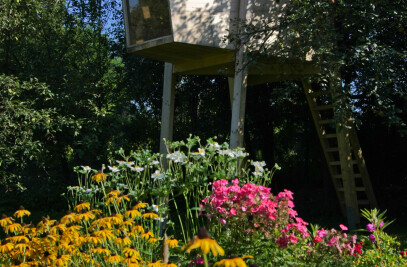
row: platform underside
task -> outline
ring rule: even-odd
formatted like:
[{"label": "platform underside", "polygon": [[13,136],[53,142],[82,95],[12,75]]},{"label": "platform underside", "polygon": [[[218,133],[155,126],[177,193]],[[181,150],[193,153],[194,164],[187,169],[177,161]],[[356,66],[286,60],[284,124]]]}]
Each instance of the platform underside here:
[{"label": "platform underside", "polygon": [[[234,57],[235,59],[235,51],[231,49],[206,46],[173,42],[170,36],[165,39],[154,40],[128,48],[128,52],[149,58],[174,64],[174,73],[181,75],[219,75],[233,77],[235,70]],[[287,80],[298,80],[306,76],[314,74],[318,72],[316,67],[310,61],[298,61],[300,60],[283,61],[276,58],[263,58],[256,60],[255,64],[248,63],[249,71],[249,84],[259,84],[263,83]]]}]

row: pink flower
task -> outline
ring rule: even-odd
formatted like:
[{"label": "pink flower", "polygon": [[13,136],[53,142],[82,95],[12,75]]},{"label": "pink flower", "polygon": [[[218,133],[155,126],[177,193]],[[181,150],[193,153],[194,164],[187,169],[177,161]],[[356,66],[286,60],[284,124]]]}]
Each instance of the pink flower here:
[{"label": "pink flower", "polygon": [[238,178],[234,179],[232,181],[233,184],[238,185],[239,183],[239,182]]},{"label": "pink flower", "polygon": [[325,228],[321,228],[321,230],[317,230],[317,235],[322,238],[324,238],[327,234],[327,232],[323,229]]},{"label": "pink flower", "polygon": [[337,238],[336,237],[332,237],[327,244],[328,246],[332,246],[333,245],[337,242]]},{"label": "pink flower", "polygon": [[349,229],[345,226],[346,225],[341,224],[338,226],[340,227],[342,231],[345,231]]},{"label": "pink flower", "polygon": [[235,208],[231,208],[230,211],[231,216],[232,215],[236,215],[237,213]]},{"label": "pink flower", "polygon": [[313,239],[314,244],[315,243],[318,243],[322,241],[322,238],[320,236],[316,235]]},{"label": "pink flower", "polygon": [[221,218],[219,219],[220,223],[221,223],[225,225],[227,222],[224,218]]},{"label": "pink flower", "polygon": [[279,246],[279,248],[286,248],[288,244],[289,241],[286,235],[284,235],[280,237],[276,240],[276,242]]},{"label": "pink flower", "polygon": [[383,227],[384,223],[384,221],[382,221],[379,226],[380,228]]},{"label": "pink flower", "polygon": [[367,224],[366,227],[367,230],[371,232],[375,231],[376,230],[374,225],[372,224]]},{"label": "pink flower", "polygon": [[298,239],[296,236],[290,235],[290,237],[289,238],[291,243],[297,243]]}]

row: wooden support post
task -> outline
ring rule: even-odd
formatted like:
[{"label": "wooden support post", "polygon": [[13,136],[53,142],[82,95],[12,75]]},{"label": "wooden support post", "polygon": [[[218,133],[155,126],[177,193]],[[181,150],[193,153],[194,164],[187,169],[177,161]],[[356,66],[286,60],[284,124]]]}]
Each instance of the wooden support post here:
[{"label": "wooden support post", "polygon": [[160,148],[160,153],[167,154],[166,146],[163,140],[164,138],[171,141],[173,136],[173,125],[174,109],[175,91],[175,87],[173,69],[173,64],[169,63],[165,63],[163,89],[162,113],[161,120]]},{"label": "wooden support post", "polygon": [[[164,138],[168,141],[171,141],[173,136],[173,122],[174,112],[175,90],[175,76],[173,73],[173,64],[169,63],[165,63],[163,85],[163,92],[162,111],[161,122],[160,145],[160,154],[168,154],[167,149],[165,144],[163,140]],[[166,222],[167,214],[162,214],[161,217],[165,219],[161,224],[160,236],[164,238],[162,250],[162,259],[164,263],[168,263],[169,255],[169,251],[168,244],[164,243],[167,238],[165,234]],[[164,157],[160,160],[165,170],[168,168],[168,160]],[[164,202],[166,206],[168,206],[169,196],[167,196],[160,199],[160,202]]]},{"label": "wooden support post", "polygon": [[230,105],[232,108],[233,102],[233,97],[234,81],[234,77],[228,77],[228,83],[229,91]]},{"label": "wooden support post", "polygon": [[248,75],[247,67],[244,61],[244,49],[245,48],[241,47],[236,55],[235,72],[234,83],[233,88],[232,111],[231,127],[230,142],[230,146],[232,149],[238,147],[243,147],[244,129],[245,110],[246,100],[247,81]]}]

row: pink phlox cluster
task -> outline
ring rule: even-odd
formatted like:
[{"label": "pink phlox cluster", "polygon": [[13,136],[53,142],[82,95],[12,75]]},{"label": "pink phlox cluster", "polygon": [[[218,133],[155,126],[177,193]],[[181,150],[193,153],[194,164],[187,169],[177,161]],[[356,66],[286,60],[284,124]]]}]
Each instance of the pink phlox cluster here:
[{"label": "pink phlox cluster", "polygon": [[280,247],[284,247],[289,243],[297,243],[299,237],[304,238],[309,236],[306,226],[309,224],[299,217],[297,217],[298,213],[294,210],[293,193],[286,189],[275,196],[271,193],[271,188],[250,183],[246,183],[240,188],[238,179],[235,179],[230,182],[224,179],[213,181],[212,191],[212,195],[206,198],[202,202],[207,216],[216,216],[221,224],[228,224],[232,223],[236,227],[243,227],[245,233],[250,233],[254,231],[262,231],[267,237],[273,235],[272,229],[279,229],[280,236],[275,236],[276,240]]}]

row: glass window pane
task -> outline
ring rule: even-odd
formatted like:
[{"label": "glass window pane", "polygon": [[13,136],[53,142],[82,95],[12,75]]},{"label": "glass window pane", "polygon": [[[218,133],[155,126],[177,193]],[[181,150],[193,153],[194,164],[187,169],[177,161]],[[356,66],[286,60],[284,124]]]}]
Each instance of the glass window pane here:
[{"label": "glass window pane", "polygon": [[126,0],[128,9],[128,17],[130,44],[133,45],[157,38],[167,36],[172,34],[170,20],[169,0]]}]

